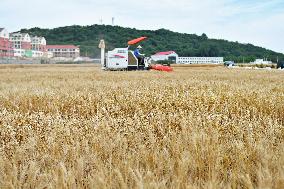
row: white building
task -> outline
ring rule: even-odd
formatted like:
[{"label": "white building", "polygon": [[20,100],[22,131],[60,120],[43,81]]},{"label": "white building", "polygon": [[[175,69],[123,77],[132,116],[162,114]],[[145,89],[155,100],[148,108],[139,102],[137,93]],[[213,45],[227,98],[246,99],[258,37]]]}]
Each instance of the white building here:
[{"label": "white building", "polygon": [[151,56],[151,58],[155,61],[161,61],[170,60],[174,62],[177,62],[178,58],[178,54],[176,52],[172,51],[166,51],[168,52],[162,52],[156,53],[156,54]]},{"label": "white building", "polygon": [[33,49],[32,53],[32,57],[35,58],[43,57],[44,56],[44,52],[40,51],[34,51]]},{"label": "white building", "polygon": [[46,46],[46,41],[44,37],[40,37],[34,36],[36,37],[31,37],[31,47],[33,51],[40,51],[44,52],[47,51]]},{"label": "white building", "polygon": [[177,64],[219,64],[224,63],[224,58],[222,57],[178,57]]},{"label": "white building", "polygon": [[10,39],[9,38],[9,31],[8,33],[7,29],[3,28],[0,28],[0,38]]},{"label": "white building", "polygon": [[48,52],[48,50],[45,54],[46,58],[53,58],[54,57],[53,52]]},{"label": "white building", "polygon": [[13,44],[13,48],[16,49],[26,49],[30,50],[31,48],[31,36],[30,38],[29,34],[25,33],[13,33],[11,34],[10,35],[10,40]]},{"label": "white building", "polygon": [[224,63],[224,58],[222,57],[179,57],[177,53],[173,51],[169,51],[165,52],[160,52],[150,57],[155,61],[160,61],[169,60],[174,62],[178,64],[219,64]]},{"label": "white building", "polygon": [[13,53],[12,44],[10,40],[9,39],[9,32],[4,28],[0,28],[0,57],[10,57],[14,55]]},{"label": "white building", "polygon": [[13,49],[14,56],[17,57],[21,57],[25,56],[25,52],[27,52],[23,49]]},{"label": "white building", "polygon": [[31,37],[31,41],[32,57],[35,58],[39,58],[44,57],[49,58],[47,50],[46,39],[44,37],[40,37],[34,36],[35,37]]},{"label": "white building", "polygon": [[10,40],[12,44],[14,52],[14,56],[19,57],[32,57],[31,44],[31,38],[29,34],[25,33],[14,33],[10,34]]},{"label": "white building", "polygon": [[250,63],[255,64],[272,64],[272,61],[268,61],[263,59],[257,59],[253,62]]},{"label": "white building", "polygon": [[80,48],[78,46],[72,45],[47,45],[47,51],[53,53],[53,57],[58,57],[71,58],[75,58],[73,59],[80,57]]}]

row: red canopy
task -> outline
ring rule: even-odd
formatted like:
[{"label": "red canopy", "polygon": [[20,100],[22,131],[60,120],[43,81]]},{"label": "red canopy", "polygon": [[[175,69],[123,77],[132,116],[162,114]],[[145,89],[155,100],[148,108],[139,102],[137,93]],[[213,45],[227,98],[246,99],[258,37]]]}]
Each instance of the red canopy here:
[{"label": "red canopy", "polygon": [[130,41],[128,41],[128,45],[134,45],[148,38],[146,37],[139,37],[141,38],[134,39]]}]

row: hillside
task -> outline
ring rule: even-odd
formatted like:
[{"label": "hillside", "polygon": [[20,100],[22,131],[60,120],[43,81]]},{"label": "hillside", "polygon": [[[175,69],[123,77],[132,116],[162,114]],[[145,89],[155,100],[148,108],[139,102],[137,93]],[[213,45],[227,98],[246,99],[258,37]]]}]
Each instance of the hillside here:
[{"label": "hillside", "polygon": [[164,29],[160,29],[155,31],[147,30],[140,30],[129,28],[125,28],[117,26],[95,25],[89,26],[69,26],[52,29],[30,28],[32,29],[22,29],[21,32],[27,32],[33,35],[44,36],[47,40],[48,44],[71,44],[80,45],[81,51],[81,55],[84,56],[99,57],[100,55],[98,47],[99,40],[103,38],[106,42],[107,50],[111,50],[115,47],[123,47],[127,46],[127,41],[136,37],[145,36],[149,37],[148,41],[143,42],[144,52],[148,55],[150,55],[160,51],[174,50],[181,56],[221,56],[225,57],[225,60],[233,60],[237,62],[248,62],[252,61],[256,58],[268,57],[269,60],[276,62],[278,56],[280,60],[284,60],[284,54],[274,52],[270,50],[252,45],[253,44],[243,44],[236,42],[231,42],[224,40],[210,39],[204,34],[200,36],[193,34],[177,33]]}]

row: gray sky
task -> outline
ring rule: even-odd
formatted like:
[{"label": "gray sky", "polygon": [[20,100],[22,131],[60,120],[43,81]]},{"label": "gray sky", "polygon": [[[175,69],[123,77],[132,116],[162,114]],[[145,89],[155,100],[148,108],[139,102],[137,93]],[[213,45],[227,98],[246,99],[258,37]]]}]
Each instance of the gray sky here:
[{"label": "gray sky", "polygon": [[284,0],[161,0],[157,1],[151,0],[136,1],[130,0],[100,0],[47,0],[43,1],[39,0],[1,0],[0,7],[0,27],[5,27],[11,32],[24,28],[38,27],[47,28],[51,28],[70,25],[87,25],[98,24],[101,17],[104,24],[111,24],[111,18],[115,16],[115,24],[121,26],[142,29],[154,29],[165,28],[173,31],[185,33],[195,33],[199,35],[205,33],[211,38],[224,39],[246,43],[250,43],[284,53]]}]

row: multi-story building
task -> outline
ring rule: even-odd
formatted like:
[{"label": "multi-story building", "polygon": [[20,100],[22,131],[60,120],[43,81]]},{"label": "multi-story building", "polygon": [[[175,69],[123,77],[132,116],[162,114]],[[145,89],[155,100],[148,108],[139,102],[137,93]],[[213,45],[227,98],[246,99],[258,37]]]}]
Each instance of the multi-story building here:
[{"label": "multi-story building", "polygon": [[[44,37],[38,37],[36,36],[32,37],[27,33],[13,33],[9,34],[7,30],[4,28],[0,28],[0,57],[6,57],[13,56],[20,57],[37,58],[41,58],[43,57],[48,58],[52,58],[53,56],[53,52],[48,52],[47,50],[46,41]],[[72,49],[75,47],[75,51],[70,50],[70,56],[73,56],[74,53],[76,57],[77,51],[77,47],[73,46]],[[69,52],[69,50],[66,51]]]},{"label": "multi-story building", "polygon": [[12,47],[12,44],[9,39],[9,35],[8,31],[4,28],[0,28],[0,57],[10,57],[14,55]]},{"label": "multi-story building", "polygon": [[178,57],[177,63],[180,64],[219,64],[224,63],[224,58],[222,57]]},{"label": "multi-story building", "polygon": [[34,51],[39,51],[46,52],[47,50],[46,45],[46,41],[44,37],[40,37],[34,36],[36,37],[31,37],[31,49]]},{"label": "multi-story building", "polygon": [[21,56],[32,57],[31,44],[31,37],[26,33],[13,33],[11,34],[10,35],[10,41],[12,42],[14,50],[14,56]]},{"label": "multi-story building", "polygon": [[72,58],[76,58],[80,56],[80,48],[76,46],[72,45],[47,45],[47,48],[48,52],[52,52],[53,53],[53,57],[57,57]]},{"label": "multi-story building", "polygon": [[46,41],[44,37],[40,37],[34,36],[36,37],[31,37],[31,45],[32,53],[32,57],[34,57],[34,58],[47,56],[47,50]]},{"label": "multi-story building", "polygon": [[253,62],[250,63],[253,64],[271,64],[274,62],[270,61],[266,60],[268,59],[257,59]]}]

